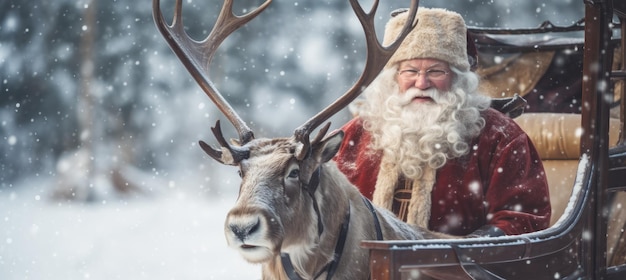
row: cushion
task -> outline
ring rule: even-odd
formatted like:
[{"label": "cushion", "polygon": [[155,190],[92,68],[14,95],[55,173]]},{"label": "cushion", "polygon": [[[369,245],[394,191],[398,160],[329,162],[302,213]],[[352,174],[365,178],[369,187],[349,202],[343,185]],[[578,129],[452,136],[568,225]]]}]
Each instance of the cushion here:
[{"label": "cushion", "polygon": [[[543,160],[549,159],[560,160],[567,159],[574,160],[578,160],[580,156],[580,135],[582,134],[581,123],[581,115],[577,114],[555,113],[526,113],[515,119],[522,129],[526,132],[537,149],[540,156]],[[610,118],[609,146],[614,146],[617,142],[620,129],[620,123],[618,119]]]}]

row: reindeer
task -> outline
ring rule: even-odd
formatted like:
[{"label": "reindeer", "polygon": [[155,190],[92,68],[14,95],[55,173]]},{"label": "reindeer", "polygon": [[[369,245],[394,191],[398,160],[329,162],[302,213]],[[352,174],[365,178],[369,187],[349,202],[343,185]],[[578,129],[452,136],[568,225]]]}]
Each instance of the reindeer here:
[{"label": "reindeer", "polygon": [[239,140],[230,143],[224,139],[219,119],[211,130],[221,147],[217,150],[200,140],[199,145],[212,158],[223,164],[238,166],[242,180],[237,202],[227,215],[224,227],[227,243],[249,262],[262,264],[263,279],[367,279],[369,272],[368,251],[359,247],[362,240],[444,238],[445,236],[411,226],[399,220],[389,211],[374,207],[340,171],[331,159],[339,149],[343,136],[340,130],[326,136],[330,123],[321,128],[315,138],[310,142],[309,135],[314,129],[357,97],[362,88],[373,80],[415,24],[418,1],[412,0],[409,19],[402,33],[393,44],[383,47],[376,38],[374,27],[374,16],[378,1],[374,3],[370,12],[366,14],[356,0],[349,0],[365,31],[368,52],[366,65],[358,81],[341,97],[297,129],[292,137],[267,139],[255,139],[251,130],[224,99],[208,77],[209,64],[219,44],[232,32],[259,14],[270,4],[268,0],[254,10],[242,16],[233,15],[231,0],[225,1],[215,26],[207,38],[199,42],[188,37],[183,30],[181,11],[181,0],[177,0],[173,25],[168,25],[161,14],[159,0],[153,0],[155,22],[173,50],[210,98],[231,122],[239,134]]}]

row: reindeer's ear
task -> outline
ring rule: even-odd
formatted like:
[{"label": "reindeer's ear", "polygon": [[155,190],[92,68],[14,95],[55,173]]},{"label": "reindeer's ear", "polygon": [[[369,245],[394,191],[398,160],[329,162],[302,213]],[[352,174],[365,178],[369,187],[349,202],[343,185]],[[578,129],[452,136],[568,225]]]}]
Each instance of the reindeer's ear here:
[{"label": "reindeer's ear", "polygon": [[344,136],[344,132],[340,130],[336,130],[326,137],[325,139],[321,141],[320,146],[322,146],[321,162],[326,162],[332,159],[339,150]]}]

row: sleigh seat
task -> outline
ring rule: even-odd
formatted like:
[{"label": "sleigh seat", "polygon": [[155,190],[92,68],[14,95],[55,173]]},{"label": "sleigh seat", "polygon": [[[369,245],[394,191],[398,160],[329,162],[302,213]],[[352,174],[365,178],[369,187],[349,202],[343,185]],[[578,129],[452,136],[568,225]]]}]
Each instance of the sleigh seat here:
[{"label": "sleigh seat", "polygon": [[[478,65],[476,72],[481,78],[481,91],[493,98],[504,98],[520,95],[528,102],[524,114],[514,119],[530,137],[542,160],[548,181],[552,210],[551,227],[561,218],[571,198],[579,162],[581,158],[580,150],[582,91],[584,38],[577,36],[568,37],[550,36],[541,37],[537,43],[526,36],[502,36],[480,32],[470,33],[475,41],[478,53]],[[609,198],[610,216],[608,227],[607,262],[613,265],[626,263],[626,191],[612,192]],[[620,117],[623,113],[619,105],[624,94],[624,81],[614,80],[613,88],[614,98],[610,111],[609,128],[609,148],[613,147],[620,141],[621,126]],[[623,51],[619,43],[613,41],[614,47],[612,69],[616,71],[623,71],[624,65]],[[580,24],[575,24],[560,31],[564,34],[574,35],[581,30]],[[626,178],[614,178],[620,182]]]}]

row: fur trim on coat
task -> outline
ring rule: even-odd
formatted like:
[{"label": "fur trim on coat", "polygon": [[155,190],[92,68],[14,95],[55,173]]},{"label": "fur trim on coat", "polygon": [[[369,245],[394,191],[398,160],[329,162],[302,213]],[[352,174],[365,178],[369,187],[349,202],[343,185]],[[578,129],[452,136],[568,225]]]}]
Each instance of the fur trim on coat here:
[{"label": "fur trim on coat", "polygon": [[[412,181],[411,199],[410,199],[406,222],[410,224],[414,224],[428,229],[428,223],[430,219],[431,205],[431,192],[434,185],[436,173],[434,169],[428,167],[424,169],[424,174],[421,179]],[[390,162],[383,156],[372,199],[373,203],[378,206],[387,209],[391,211],[393,206],[395,190],[396,190],[399,176],[396,165]]]}]

